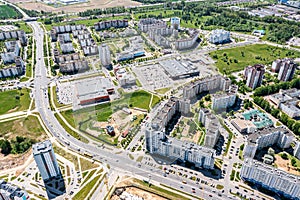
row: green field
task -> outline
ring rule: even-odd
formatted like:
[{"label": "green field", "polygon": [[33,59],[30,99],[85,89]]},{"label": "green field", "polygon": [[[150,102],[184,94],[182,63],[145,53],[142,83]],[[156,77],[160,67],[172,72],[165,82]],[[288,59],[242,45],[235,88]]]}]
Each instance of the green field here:
[{"label": "green field", "polygon": [[13,19],[20,18],[23,16],[21,14],[12,7],[8,5],[0,5],[0,19],[8,19],[15,18]]},{"label": "green field", "polygon": [[0,115],[3,114],[10,112],[13,112],[25,110],[29,108],[30,102],[30,98],[29,94],[30,90],[28,89],[22,89],[20,90],[12,90],[8,91],[0,92]]},{"label": "green field", "polygon": [[300,56],[300,52],[298,52],[286,49],[275,47],[269,45],[261,44],[251,45],[242,47],[238,47],[230,49],[220,50],[215,51],[210,53],[210,56],[216,61],[216,65],[219,70],[219,72],[227,74],[231,73],[231,72],[243,70],[246,66],[250,65],[259,64],[271,64],[275,60],[279,58],[289,57],[294,58]]},{"label": "green field", "polygon": [[[80,123],[82,123],[93,119],[99,121],[106,121],[109,119],[113,112],[120,110],[124,107],[135,107],[143,109],[148,110],[151,98],[151,94],[145,91],[141,90],[131,93],[127,93],[119,100],[90,107],[86,108],[76,111],[73,112],[72,110],[62,111],[61,113],[68,122],[68,123],[74,127]],[[151,107],[155,105],[160,101],[159,97],[158,97],[154,95],[153,98],[152,102]]]},{"label": "green field", "polygon": [[39,140],[43,140],[47,138],[47,136],[45,132],[41,126],[36,116],[29,116],[28,117],[0,123],[0,138],[15,139],[16,136],[24,136],[31,139]]}]

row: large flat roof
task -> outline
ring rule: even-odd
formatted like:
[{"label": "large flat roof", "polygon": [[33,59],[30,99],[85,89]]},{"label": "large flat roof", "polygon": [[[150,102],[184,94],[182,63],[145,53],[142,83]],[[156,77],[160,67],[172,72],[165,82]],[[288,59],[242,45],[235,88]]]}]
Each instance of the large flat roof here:
[{"label": "large flat roof", "polygon": [[171,77],[178,77],[183,75],[195,73],[200,71],[193,65],[193,64],[186,61],[180,61],[180,62],[174,59],[169,59],[171,60],[164,60],[159,62],[159,63],[164,69]]},{"label": "large flat roof", "polygon": [[33,151],[33,155],[36,155],[42,153],[48,152],[52,149],[52,145],[50,141],[51,140],[45,140],[45,141],[34,144],[33,145],[32,147]]}]

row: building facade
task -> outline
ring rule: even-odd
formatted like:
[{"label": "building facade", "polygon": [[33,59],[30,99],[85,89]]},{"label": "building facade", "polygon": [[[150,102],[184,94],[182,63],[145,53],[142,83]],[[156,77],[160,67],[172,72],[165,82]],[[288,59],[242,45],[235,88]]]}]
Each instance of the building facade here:
[{"label": "building facade", "polygon": [[34,159],[36,163],[42,177],[44,181],[46,181],[52,178],[59,177],[61,176],[61,172],[53,149],[50,140],[46,140],[46,141],[38,143],[37,143],[32,146]]},{"label": "building facade", "polygon": [[297,64],[291,59],[282,59],[280,63],[278,75],[278,80],[283,81],[289,81],[293,78],[295,71],[297,67]]},{"label": "building facade", "polygon": [[217,44],[221,44],[225,43],[230,42],[230,32],[228,31],[226,31],[222,29],[215,29],[217,30],[213,30],[210,35],[209,38],[210,43]]},{"label": "building facade", "polygon": [[21,189],[16,186],[12,185],[13,184],[8,183],[2,179],[0,179],[0,200],[26,200],[30,199],[28,193],[24,190]]},{"label": "building facade", "polygon": [[296,158],[300,159],[300,142],[298,141],[297,141],[294,149],[293,154]]},{"label": "building facade", "polygon": [[108,45],[103,43],[104,44],[102,44],[98,47],[99,51],[99,56],[101,63],[104,67],[108,67],[111,66],[111,59],[110,50]]},{"label": "building facade", "polygon": [[225,110],[226,112],[226,109],[231,107],[235,104],[237,95],[238,86],[236,85],[231,85],[229,89],[223,93],[216,94],[212,94],[212,102],[211,109],[218,111]]},{"label": "building facade", "polygon": [[300,177],[286,172],[268,165],[255,161],[251,159],[245,159],[245,160],[242,166],[240,175],[242,179],[263,187],[264,188],[282,195],[289,199],[300,200]]},{"label": "building facade", "polygon": [[256,65],[246,67],[244,71],[244,76],[246,80],[246,85],[251,88],[254,89],[260,86],[262,82],[264,76],[265,70],[265,69],[264,65],[260,64],[256,64]]},{"label": "building facade", "polygon": [[243,156],[246,157],[250,158],[254,158],[256,151],[261,149],[265,147],[268,147],[273,145],[277,145],[279,148],[284,149],[289,148],[294,138],[294,135],[284,127],[270,127],[262,130],[258,130],[254,133],[248,136],[246,144],[243,152]]}]

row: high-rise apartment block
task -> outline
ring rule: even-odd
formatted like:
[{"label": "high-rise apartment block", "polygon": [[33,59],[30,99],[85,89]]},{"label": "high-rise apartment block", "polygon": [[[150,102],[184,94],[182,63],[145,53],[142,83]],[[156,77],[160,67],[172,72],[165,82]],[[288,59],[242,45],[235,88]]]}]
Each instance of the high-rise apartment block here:
[{"label": "high-rise apartment block", "polygon": [[164,132],[160,131],[157,124],[151,124],[153,125],[148,124],[146,130],[145,136],[146,138],[146,149],[152,154],[156,154],[170,158],[175,160],[179,159],[184,162],[187,161],[195,164],[196,167],[208,169],[214,169],[214,164],[215,150],[198,145],[191,142],[177,140],[177,139],[166,136]]},{"label": "high-rise apartment block", "polygon": [[207,109],[203,108],[201,108],[199,114],[199,121],[205,126],[206,132],[205,137],[204,146],[208,147],[213,148],[217,142],[220,135],[220,129],[219,131],[220,125],[218,118]]},{"label": "high-rise apartment block", "polygon": [[278,80],[283,81],[288,81],[292,79],[295,71],[297,67],[297,64],[292,60],[294,59],[284,58],[286,59],[276,60],[274,61],[272,65],[272,71],[277,72],[278,72]]},{"label": "high-rise apartment block", "polygon": [[109,67],[111,64],[111,58],[109,46],[106,44],[102,44],[98,47],[99,49],[99,55],[101,63],[104,67]]},{"label": "high-rise apartment block", "polygon": [[296,158],[300,159],[300,141],[297,141],[294,149],[293,154]]},{"label": "high-rise apartment block", "polygon": [[8,183],[2,179],[0,179],[0,200],[28,200],[29,198],[29,196],[27,192],[9,183]]},{"label": "high-rise apartment block", "polygon": [[183,88],[183,98],[188,99],[190,99],[197,98],[195,97],[203,92],[206,92],[213,93],[217,91],[224,91],[228,90],[231,84],[231,80],[229,78],[221,76],[222,75],[217,75],[208,77],[198,80],[194,81],[187,85]]},{"label": "high-rise apartment block", "polygon": [[246,67],[244,71],[244,76],[246,80],[246,85],[251,88],[254,89],[260,86],[262,82],[264,76],[265,70],[265,69],[264,65],[260,64],[256,64],[256,65]]},{"label": "high-rise apartment block", "polygon": [[212,94],[212,102],[211,109],[218,111],[222,111],[222,110],[226,111],[226,109],[231,107],[235,104],[237,95],[238,86],[236,85],[231,85],[229,89],[222,93],[220,93]]},{"label": "high-rise apartment block", "polygon": [[230,33],[231,32],[220,29],[215,29],[217,30],[213,30],[209,37],[210,44],[211,43],[216,44],[220,44],[228,42],[230,42]]},{"label": "high-rise apartment block", "polygon": [[52,147],[50,140],[46,140],[46,141],[34,144],[32,148],[33,148],[33,155],[38,168],[43,179],[45,181],[55,177],[61,176],[61,172]]},{"label": "high-rise apartment block", "polygon": [[247,141],[243,152],[243,156],[246,157],[250,158],[254,158],[256,151],[261,149],[265,147],[270,147],[268,146],[276,145],[282,149],[284,149],[289,148],[294,138],[294,135],[284,127],[276,127],[278,128],[272,127],[268,127],[270,128],[265,128],[261,130],[259,130],[252,134],[248,136],[248,140]]},{"label": "high-rise apartment block", "polygon": [[241,170],[240,175],[243,180],[248,181],[257,185],[257,186],[261,186],[267,189],[282,195],[289,199],[300,200],[300,177],[286,172],[268,165],[255,161],[251,159],[245,159]]}]

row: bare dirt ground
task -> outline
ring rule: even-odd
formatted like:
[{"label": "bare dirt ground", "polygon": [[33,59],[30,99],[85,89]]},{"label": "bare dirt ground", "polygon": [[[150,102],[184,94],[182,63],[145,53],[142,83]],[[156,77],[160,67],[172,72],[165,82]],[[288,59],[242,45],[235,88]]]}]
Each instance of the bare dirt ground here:
[{"label": "bare dirt ground", "polygon": [[31,155],[32,151],[33,150],[29,150],[29,151],[21,155],[13,155],[11,154],[7,156],[4,156],[4,155],[0,153],[0,170],[9,169],[19,166],[23,165],[27,160],[27,158]]},{"label": "bare dirt ground", "polygon": [[292,174],[299,175],[300,175],[300,172],[296,170],[296,168],[291,165],[290,160],[286,160],[282,159],[280,155],[275,155],[275,163],[278,167],[280,169]]},{"label": "bare dirt ground", "polygon": [[137,6],[141,4],[141,3],[129,0],[90,0],[89,2],[85,3],[76,4],[65,6],[55,8],[55,7],[39,2],[24,0],[10,0],[8,1],[12,3],[16,3],[21,7],[29,10],[44,11],[49,12],[60,13],[63,11],[66,13],[81,12],[90,9],[101,8],[105,8],[123,6],[127,7],[128,6]]}]

